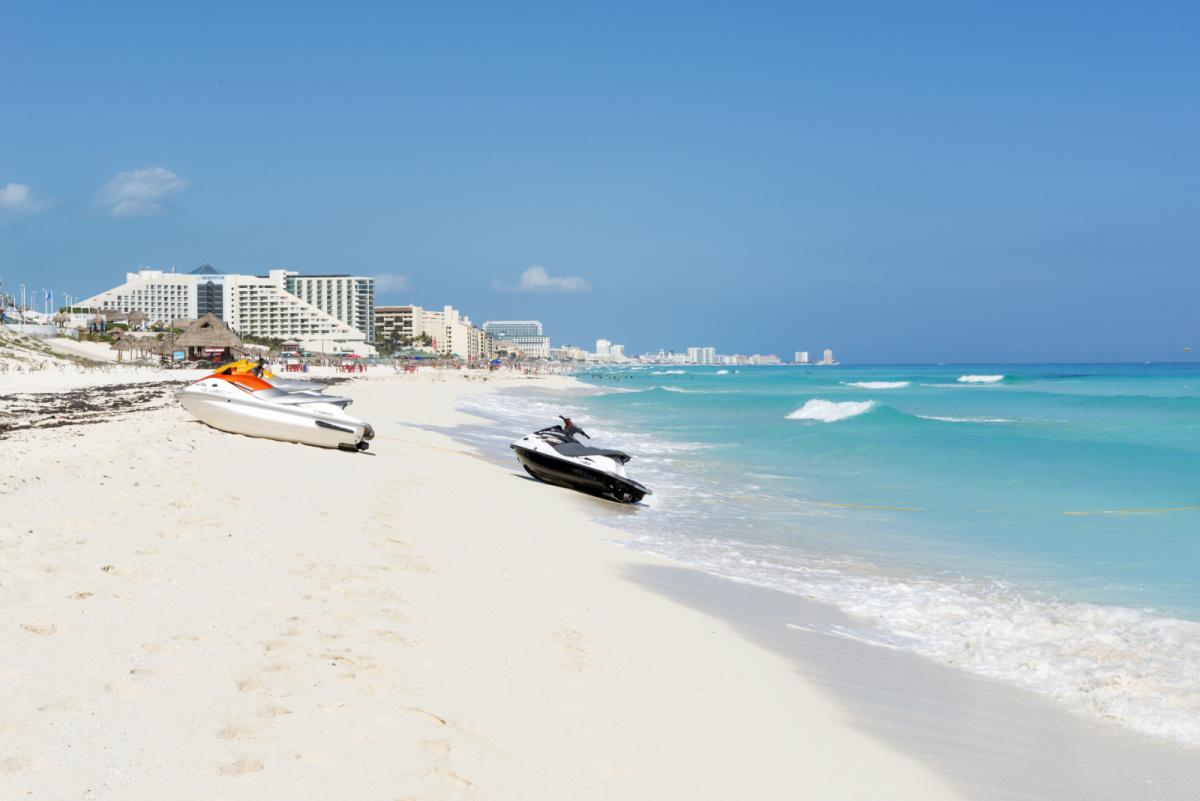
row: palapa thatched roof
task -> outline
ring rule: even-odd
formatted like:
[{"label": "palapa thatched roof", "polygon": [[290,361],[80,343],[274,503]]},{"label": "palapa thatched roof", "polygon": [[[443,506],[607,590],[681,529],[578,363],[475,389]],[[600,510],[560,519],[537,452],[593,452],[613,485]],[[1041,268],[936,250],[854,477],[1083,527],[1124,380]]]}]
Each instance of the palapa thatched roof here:
[{"label": "palapa thatched roof", "polygon": [[112,309],[106,309],[99,312],[109,321],[118,321],[126,319],[126,314],[120,310]]},{"label": "palapa thatched roof", "polygon": [[152,327],[159,328],[163,328],[166,324],[162,320],[158,320],[152,323]]},{"label": "palapa thatched roof", "polygon": [[228,328],[227,324],[211,313],[207,313],[187,330],[184,334],[178,336],[175,341],[175,347],[180,348],[191,347],[212,348],[241,347],[241,340]]},{"label": "palapa thatched roof", "polygon": [[156,341],[151,349],[152,352],[157,355],[170,356],[177,350],[173,342],[167,339]]},{"label": "palapa thatched roof", "polygon": [[193,318],[179,318],[171,321],[168,327],[172,329],[178,329],[186,331],[188,329],[198,321]]},{"label": "palapa thatched roof", "polygon": [[105,323],[106,321],[105,317],[98,312],[90,319],[90,322],[96,324]]},{"label": "palapa thatched roof", "polygon": [[69,316],[63,312],[59,312],[52,318],[55,323],[69,322]]},{"label": "palapa thatched roof", "polygon": [[139,323],[144,322],[149,319],[148,315],[139,310],[134,310],[129,313],[128,318],[129,322],[134,323]]}]

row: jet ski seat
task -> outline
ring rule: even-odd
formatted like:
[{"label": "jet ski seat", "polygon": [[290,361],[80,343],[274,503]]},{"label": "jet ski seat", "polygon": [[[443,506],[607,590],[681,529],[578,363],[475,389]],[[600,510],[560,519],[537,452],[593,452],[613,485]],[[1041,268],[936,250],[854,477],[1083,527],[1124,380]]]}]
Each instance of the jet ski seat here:
[{"label": "jet ski seat", "polygon": [[623,464],[627,463],[632,457],[620,451],[590,447],[577,442],[568,442],[553,445],[554,450],[564,456],[569,457],[597,456],[614,459]]}]

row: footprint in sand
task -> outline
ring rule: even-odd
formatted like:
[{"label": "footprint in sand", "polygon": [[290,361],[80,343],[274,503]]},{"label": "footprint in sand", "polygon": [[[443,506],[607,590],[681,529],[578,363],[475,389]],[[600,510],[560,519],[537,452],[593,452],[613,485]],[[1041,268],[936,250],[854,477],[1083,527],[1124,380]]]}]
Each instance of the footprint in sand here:
[{"label": "footprint in sand", "polygon": [[588,652],[584,647],[586,640],[579,632],[573,629],[559,629],[552,633],[549,639],[555,641],[564,648],[568,656],[567,661],[563,663],[563,667],[572,672],[581,672],[588,668]]},{"label": "footprint in sand", "polygon": [[50,622],[41,622],[39,623],[31,623],[21,624],[21,628],[38,635],[47,636],[57,633],[57,628],[55,624]]},{"label": "footprint in sand", "polygon": [[30,769],[36,767],[36,763],[31,759],[19,757],[11,757],[0,761],[0,773],[14,773]]},{"label": "footprint in sand", "polygon": [[264,764],[260,761],[244,758],[242,758],[231,764],[220,769],[222,774],[234,776],[260,771],[264,769]]}]

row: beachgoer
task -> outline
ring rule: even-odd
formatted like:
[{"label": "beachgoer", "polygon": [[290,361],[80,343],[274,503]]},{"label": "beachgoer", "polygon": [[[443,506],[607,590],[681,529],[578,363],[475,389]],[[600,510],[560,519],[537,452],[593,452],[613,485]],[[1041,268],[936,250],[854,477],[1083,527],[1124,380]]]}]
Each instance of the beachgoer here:
[{"label": "beachgoer", "polygon": [[251,373],[254,377],[262,379],[265,362],[264,357],[259,356],[256,365],[252,368]]}]

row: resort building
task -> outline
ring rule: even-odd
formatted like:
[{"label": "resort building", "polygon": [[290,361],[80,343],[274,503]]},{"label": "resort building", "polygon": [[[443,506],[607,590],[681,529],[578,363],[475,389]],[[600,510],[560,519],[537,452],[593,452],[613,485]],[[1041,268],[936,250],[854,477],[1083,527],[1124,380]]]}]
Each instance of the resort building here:
[{"label": "resort building", "polygon": [[450,306],[445,306],[442,311],[428,310],[415,306],[375,307],[374,318],[378,339],[418,339],[427,334],[432,341],[432,347],[439,356],[455,355],[467,359],[490,358],[494,348],[494,337],[486,331],[472,325],[469,319]]},{"label": "resort building", "polygon": [[[589,355],[585,350],[569,345],[550,350],[551,358],[561,361],[585,361]],[[498,348],[500,343],[496,343]]]},{"label": "resort building", "polygon": [[717,357],[715,348],[710,347],[706,348],[687,348],[687,361],[692,364],[705,365],[717,364]]},{"label": "resort building", "polygon": [[527,320],[525,321],[486,321],[481,328],[496,340],[503,340],[514,343],[518,347],[531,359],[550,359],[550,338],[544,335],[542,323],[538,321]]},{"label": "resort building", "polygon": [[417,306],[386,306],[374,308],[374,318],[376,329],[376,336],[378,340],[386,339],[394,337],[398,340],[405,339],[418,339],[425,331],[423,309]]},{"label": "resort building", "polygon": [[366,334],[368,342],[375,342],[374,279],[370,277],[356,277],[344,274],[332,275],[303,275],[289,271],[284,274],[284,289],[294,295],[350,326]]},{"label": "resort building", "polygon": [[[208,263],[194,270],[183,274],[152,270],[128,273],[126,283],[73,305],[105,311],[142,312],[153,322],[200,318],[209,313],[228,324],[238,335],[297,340],[305,350],[328,353],[358,350],[370,352],[367,333],[293,294],[287,288],[289,279],[301,278],[295,272],[274,270],[265,276],[223,274]],[[331,291],[334,301],[332,308],[338,310],[337,296]],[[373,279],[350,279],[369,282],[373,294]]]},{"label": "resort building", "polygon": [[795,363],[800,364],[808,364],[808,352],[801,351],[799,352],[795,352]]}]

